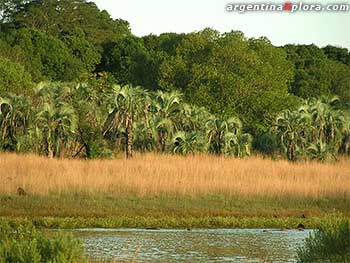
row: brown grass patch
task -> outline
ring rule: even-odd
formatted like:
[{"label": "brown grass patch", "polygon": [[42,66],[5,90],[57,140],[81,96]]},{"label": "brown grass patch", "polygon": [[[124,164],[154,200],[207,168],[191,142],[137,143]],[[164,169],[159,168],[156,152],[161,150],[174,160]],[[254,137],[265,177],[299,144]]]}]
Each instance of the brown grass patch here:
[{"label": "brown grass patch", "polygon": [[217,194],[251,196],[283,196],[320,198],[325,197],[350,197],[350,163],[348,159],[344,159],[336,163],[325,164],[314,162],[291,163],[283,160],[275,161],[254,157],[244,160],[230,158],[202,155],[186,157],[150,154],[137,156],[131,160],[120,159],[114,160],[95,160],[91,161],[77,160],[50,160],[46,158],[31,155],[25,156],[10,154],[0,154],[0,195],[9,195],[16,194],[18,187],[22,187],[29,194],[48,195],[52,193],[58,194],[71,193],[105,193],[113,195],[127,194],[131,192],[142,196],[151,194],[155,195],[165,193],[171,194],[190,195]]}]

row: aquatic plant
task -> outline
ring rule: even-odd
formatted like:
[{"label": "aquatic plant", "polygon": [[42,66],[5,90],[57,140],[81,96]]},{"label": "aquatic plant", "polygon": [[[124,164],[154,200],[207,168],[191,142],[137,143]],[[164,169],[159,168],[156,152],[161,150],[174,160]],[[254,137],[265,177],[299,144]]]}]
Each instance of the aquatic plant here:
[{"label": "aquatic plant", "polygon": [[309,236],[306,240],[304,247],[299,248],[298,253],[298,263],[306,263],[310,262],[317,263],[343,263],[350,262],[350,225],[348,220],[346,220],[336,226],[324,226],[319,230]]}]

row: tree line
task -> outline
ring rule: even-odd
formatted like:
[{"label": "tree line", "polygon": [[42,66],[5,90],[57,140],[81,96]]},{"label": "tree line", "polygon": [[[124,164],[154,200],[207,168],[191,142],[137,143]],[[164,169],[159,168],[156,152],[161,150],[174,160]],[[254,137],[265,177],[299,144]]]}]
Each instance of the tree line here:
[{"label": "tree line", "polygon": [[242,157],[250,154],[252,150],[274,155],[282,153],[290,160],[307,158],[328,159],[349,151],[350,53],[346,48],[330,46],[320,48],[314,45],[288,45],[276,48],[267,38],[246,38],[242,32],[234,31],[222,34],[212,29],[186,34],[167,33],[140,37],[134,36],[127,21],[111,18],[108,12],[99,10],[93,2],[61,0],[0,0],[0,45],[1,149],[7,151],[33,151],[50,156],[84,156],[89,158],[111,156],[118,150],[124,150],[128,156],[132,156],[132,150],[170,152],[185,154],[197,152],[232,155]]},{"label": "tree line", "polygon": [[[60,157],[108,158],[119,152],[125,151],[126,157],[131,159],[134,151],[168,153],[185,155],[199,153],[240,157],[245,157],[251,155],[253,138],[251,134],[245,132],[241,120],[237,117],[227,117],[210,113],[206,108],[186,103],[182,94],[178,92],[148,91],[142,88],[129,85],[122,86],[108,83],[103,75],[98,78],[93,77],[84,83],[63,83],[43,82],[36,86],[33,97],[10,94],[0,98],[0,145],[3,150],[11,152],[30,152],[45,155],[51,158]],[[335,97],[331,98],[309,99],[296,111],[285,110],[276,117],[269,131],[260,137],[258,149],[268,154],[283,155],[290,160],[315,159],[321,160],[336,159],[339,154],[350,154],[350,123],[343,113],[335,107],[339,100]]]}]

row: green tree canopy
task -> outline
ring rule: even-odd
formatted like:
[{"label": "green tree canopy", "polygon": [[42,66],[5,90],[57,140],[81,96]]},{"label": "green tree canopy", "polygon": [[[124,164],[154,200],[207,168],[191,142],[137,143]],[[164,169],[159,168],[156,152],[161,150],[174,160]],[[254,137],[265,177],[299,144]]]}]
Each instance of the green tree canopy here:
[{"label": "green tree canopy", "polygon": [[350,65],[350,53],[348,49],[334,46],[328,45],[327,46],[323,48],[323,50],[327,57],[330,59],[341,62],[345,64]]},{"label": "green tree canopy", "polygon": [[241,32],[232,32],[221,35],[216,31],[207,29],[200,32],[187,35],[177,49],[176,55],[163,63],[161,71],[162,72],[161,85],[164,89],[172,89],[179,88],[184,92],[186,99],[192,103],[208,107],[211,112],[230,116],[239,114],[250,129],[254,129],[265,120],[273,117],[275,113],[294,104],[295,100],[288,93],[289,85],[293,77],[293,66],[287,61],[285,52],[281,49],[275,47],[266,39],[246,39]]},{"label": "green tree canopy", "polygon": [[155,67],[157,58],[151,55],[145,47],[141,39],[133,36],[129,36],[119,40],[109,42],[104,45],[104,52],[101,64],[99,68],[100,71],[107,71],[112,73],[118,83],[125,84],[131,83],[134,85],[141,85],[145,87],[151,88],[153,83],[155,83],[154,77],[154,73],[157,69]]},{"label": "green tree canopy", "polygon": [[31,76],[25,71],[24,67],[7,59],[0,56],[0,97],[6,95],[7,93],[11,93],[19,95],[20,94],[24,94],[29,95],[32,91]]},{"label": "green tree canopy", "polygon": [[22,60],[26,69],[32,76],[34,81],[40,81],[44,79],[65,81],[69,81],[79,77],[80,74],[91,71],[95,66],[99,60],[99,56],[95,48],[83,39],[79,39],[77,35],[70,35],[65,37],[63,41],[58,39],[43,32],[32,29],[27,29],[23,28],[6,35],[6,42],[14,48],[23,52]]},{"label": "green tree canopy", "polygon": [[288,45],[284,47],[288,55],[288,59],[295,65],[295,77],[292,83],[292,87],[291,92],[295,95],[306,99],[316,96],[323,96],[338,95],[343,103],[349,102],[350,90],[349,82],[350,74],[350,67],[345,63],[348,55],[348,50],[329,46],[322,49],[314,45]]},{"label": "green tree canopy", "polygon": [[95,3],[82,0],[74,0],[76,1],[67,0],[3,0],[3,8],[6,14],[6,27],[11,28],[23,28],[21,27],[32,28],[44,32],[52,36],[59,37],[68,33],[74,32],[78,29],[83,31],[88,41],[94,44],[101,44],[107,40],[114,39],[121,36],[130,35],[129,23],[120,19],[115,20],[111,18],[108,12],[99,10]]}]

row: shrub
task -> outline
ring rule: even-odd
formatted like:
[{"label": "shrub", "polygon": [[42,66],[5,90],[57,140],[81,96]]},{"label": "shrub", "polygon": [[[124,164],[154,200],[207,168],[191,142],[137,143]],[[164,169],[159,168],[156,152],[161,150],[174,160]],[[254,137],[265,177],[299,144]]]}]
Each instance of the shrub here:
[{"label": "shrub", "polygon": [[8,93],[27,95],[32,95],[33,91],[32,90],[32,82],[31,76],[27,73],[22,65],[18,64],[0,56],[0,96],[4,96]]},{"label": "shrub", "polygon": [[332,227],[328,228],[324,227],[313,234],[310,235],[306,240],[305,246],[298,249],[298,262],[303,263],[313,262],[314,263],[343,263],[350,262],[350,228],[349,221],[344,221],[337,226],[333,228]]},{"label": "shrub", "polygon": [[32,225],[12,227],[8,223],[0,223],[0,263],[14,262],[19,263],[74,263],[87,262],[83,254],[83,248],[80,242],[76,240],[70,235],[65,235],[58,232],[51,235],[49,234],[45,235],[41,232],[37,231]]}]

